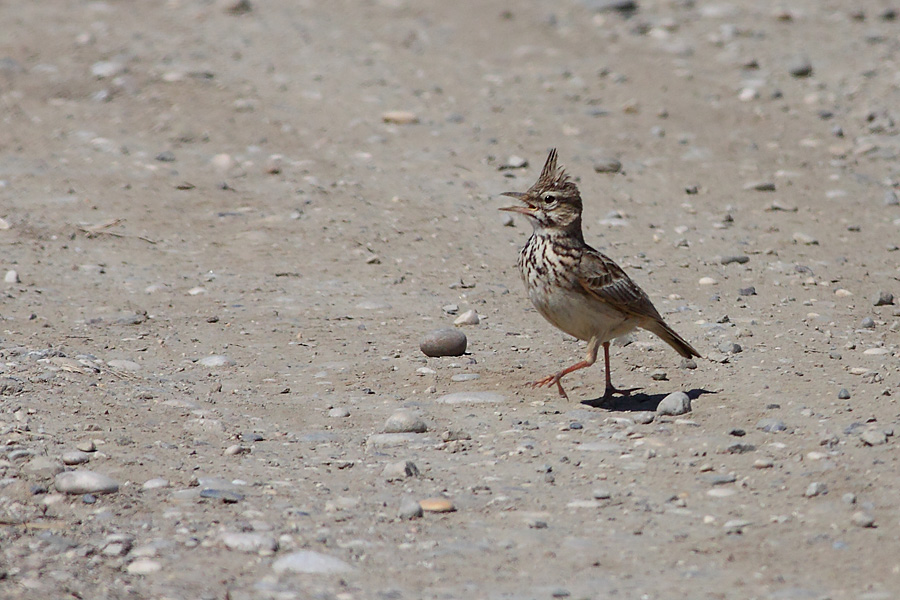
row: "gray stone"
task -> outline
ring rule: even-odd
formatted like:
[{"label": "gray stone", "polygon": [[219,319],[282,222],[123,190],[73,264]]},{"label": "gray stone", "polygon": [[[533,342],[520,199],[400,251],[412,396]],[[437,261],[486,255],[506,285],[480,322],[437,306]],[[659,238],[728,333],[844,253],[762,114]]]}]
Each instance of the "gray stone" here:
[{"label": "gray stone", "polygon": [[82,464],[89,462],[92,454],[79,450],[75,450],[73,451],[68,451],[63,453],[61,459],[64,464],[70,466]]},{"label": "gray stone", "polygon": [[465,353],[467,346],[467,340],[464,333],[456,329],[448,328],[433,331],[426,335],[422,340],[420,344],[421,351],[427,356],[431,357],[454,356],[459,356]]},{"label": "gray stone", "polygon": [[876,325],[874,321],[871,317],[864,317],[860,323],[860,327],[866,329],[870,329],[875,328]]},{"label": "gray stone", "polygon": [[683,392],[674,392],[665,397],[659,404],[656,411],[658,415],[673,416],[682,415],[691,412],[691,401],[689,396]]},{"label": "gray stone", "polygon": [[868,428],[861,433],[860,438],[864,445],[871,446],[875,446],[882,445],[887,443],[887,436],[883,430],[872,428]]},{"label": "gray stone", "polygon": [[244,495],[236,491],[224,489],[205,488],[200,491],[199,497],[208,499],[219,500],[224,503],[229,504],[240,502],[244,499]]},{"label": "gray stone", "polygon": [[461,382],[472,381],[476,380],[480,378],[480,374],[470,373],[459,373],[461,374],[456,374],[451,377],[451,380],[455,382]]},{"label": "gray stone", "polygon": [[411,461],[407,460],[390,463],[385,466],[382,472],[382,476],[388,481],[403,480],[412,477],[418,477],[420,474],[418,467]]},{"label": "gray stone", "polygon": [[503,402],[506,398],[502,395],[494,392],[482,392],[475,391],[471,392],[457,392],[444,395],[436,399],[435,402],[443,404],[490,404]]},{"label": "gray stone", "polygon": [[138,371],[142,368],[139,363],[133,361],[122,359],[114,359],[106,362],[108,366],[114,369],[133,372]]},{"label": "gray stone", "polygon": [[427,425],[419,418],[408,411],[402,410],[396,412],[387,419],[384,428],[384,433],[423,433],[427,431]]},{"label": "gray stone", "polygon": [[113,534],[106,537],[104,541],[104,545],[101,551],[102,555],[116,557],[125,556],[131,550],[134,540],[133,536],[125,534]]},{"label": "gray stone", "polygon": [[593,169],[598,173],[616,173],[622,170],[622,163],[618,159],[610,157],[601,157],[594,161]]},{"label": "gray stone", "polygon": [[454,322],[455,325],[476,325],[480,323],[481,318],[473,308],[464,312],[455,319]]},{"label": "gray stone", "polygon": [[58,492],[69,494],[99,494],[114,493],[118,491],[119,485],[116,481],[105,475],[87,470],[77,470],[60,473],[56,476],[54,484]]},{"label": "gray stone", "polygon": [[804,56],[799,56],[792,59],[788,64],[788,72],[793,76],[799,78],[808,77],[813,74],[813,67],[809,59]]},{"label": "gray stone", "polygon": [[278,543],[273,536],[252,532],[225,532],[221,534],[222,542],[226,548],[237,551],[251,553],[257,553],[261,555],[272,555],[278,548]]},{"label": "gray stone", "polygon": [[838,398],[841,399],[850,399],[851,395],[849,391],[845,388],[841,388],[838,393]]},{"label": "gray stone", "polygon": [[822,495],[827,494],[827,487],[824,483],[820,482],[814,482],[810,483],[804,493],[804,497],[810,498]]},{"label": "gray stone", "polygon": [[741,534],[743,530],[751,525],[751,522],[746,520],[740,519],[733,519],[725,522],[723,526],[726,534]]},{"label": "gray stone", "polygon": [[851,523],[857,527],[866,528],[875,528],[875,521],[874,517],[866,512],[862,511],[857,511],[852,515],[851,519]]},{"label": "gray stone", "polygon": [[335,407],[329,410],[328,416],[334,418],[345,418],[350,416],[350,411],[345,407]]},{"label": "gray stone", "polygon": [[141,489],[148,490],[166,488],[168,487],[170,483],[167,479],[161,478],[154,478],[144,482]]},{"label": "gray stone", "polygon": [[404,520],[410,520],[423,517],[424,512],[420,503],[414,498],[407,496],[402,499],[398,511],[398,517]]},{"label": "gray stone", "polygon": [[309,550],[301,550],[285,555],[274,562],[272,568],[277,573],[286,573],[327,574],[348,572],[352,570],[351,565],[335,557]]},{"label": "gray stone", "polygon": [[874,306],[894,305],[894,295],[890,292],[884,291],[880,291],[873,301]]},{"label": "gray stone", "polygon": [[612,495],[608,489],[604,488],[595,488],[592,492],[592,497],[597,500],[603,500],[610,499]]},{"label": "gray stone", "polygon": [[632,418],[635,423],[644,425],[652,423],[655,417],[655,413],[648,411],[640,411],[632,414]]},{"label": "gray stone", "polygon": [[775,418],[765,418],[758,421],[756,425],[756,429],[766,432],[773,433],[787,430],[786,424],[782,420]]},{"label": "gray stone", "polygon": [[139,558],[127,566],[126,570],[129,574],[140,575],[147,575],[158,572],[163,568],[160,562],[147,558]]},{"label": "gray stone", "polygon": [[749,191],[775,191],[776,189],[775,183],[771,181],[752,181],[744,184],[743,189]]},{"label": "gray stone", "polygon": [[218,368],[232,366],[236,364],[236,362],[227,356],[223,355],[209,355],[197,361],[199,365],[212,368]]}]

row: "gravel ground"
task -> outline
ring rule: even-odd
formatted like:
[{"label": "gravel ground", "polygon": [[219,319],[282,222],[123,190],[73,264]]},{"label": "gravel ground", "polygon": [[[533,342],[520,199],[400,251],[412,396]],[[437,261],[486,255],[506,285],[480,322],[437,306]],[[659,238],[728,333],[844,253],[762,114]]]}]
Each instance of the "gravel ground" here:
[{"label": "gravel ground", "polygon": [[[900,20],[888,1],[707,2],[684,0],[522,2],[302,1],[47,2],[0,3],[0,276],[0,596],[7,598],[164,599],[643,598],[890,600],[900,588],[900,478],[895,450],[900,388],[900,287],[899,118]],[[645,331],[613,344],[614,383],[643,390],[610,410],[583,405],[603,392],[602,364],[566,377],[570,401],[524,385],[581,359],[585,346],[549,326],[528,304],[514,264],[530,228],[496,209],[533,182],[550,146],[582,188],[587,241],[616,259],[648,293],[669,323],[705,356],[689,364]],[[428,334],[449,327],[467,336],[463,355],[428,358],[418,347]],[[679,391],[692,401],[687,414],[656,408]]]}]

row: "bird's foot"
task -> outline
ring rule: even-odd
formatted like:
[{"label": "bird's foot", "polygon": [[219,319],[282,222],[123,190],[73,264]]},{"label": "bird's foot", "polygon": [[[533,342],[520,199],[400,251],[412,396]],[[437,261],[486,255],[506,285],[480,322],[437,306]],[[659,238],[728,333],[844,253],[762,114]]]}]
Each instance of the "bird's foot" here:
[{"label": "bird's foot", "polygon": [[566,393],[561,384],[561,377],[558,373],[554,375],[551,375],[534,382],[530,382],[528,385],[533,388],[536,388],[556,384],[561,397],[568,399],[567,393]]}]

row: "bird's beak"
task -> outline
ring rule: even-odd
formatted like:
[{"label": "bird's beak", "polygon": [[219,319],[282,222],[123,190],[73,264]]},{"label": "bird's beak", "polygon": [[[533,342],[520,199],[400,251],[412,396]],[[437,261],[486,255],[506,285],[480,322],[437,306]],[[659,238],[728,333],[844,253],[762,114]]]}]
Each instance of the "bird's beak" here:
[{"label": "bird's beak", "polygon": [[513,206],[500,208],[501,211],[515,212],[526,215],[530,215],[534,214],[535,210],[526,200],[527,194],[520,192],[505,192],[500,195],[516,198],[526,204],[526,206]]}]

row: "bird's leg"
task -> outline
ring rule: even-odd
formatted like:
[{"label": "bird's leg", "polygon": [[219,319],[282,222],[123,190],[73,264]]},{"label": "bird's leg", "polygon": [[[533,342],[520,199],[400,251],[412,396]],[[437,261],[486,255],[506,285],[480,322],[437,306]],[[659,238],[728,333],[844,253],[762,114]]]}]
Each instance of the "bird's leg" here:
[{"label": "bird's leg", "polygon": [[561,378],[568,374],[577,370],[589,367],[595,363],[597,358],[598,344],[592,340],[589,345],[587,355],[585,359],[555,374],[529,384],[532,388],[541,387],[547,385],[556,384],[561,397],[568,399],[567,395],[561,384]]},{"label": "bird's leg", "polygon": [[639,388],[621,389],[621,390],[614,387],[611,381],[611,372],[609,354],[609,342],[604,342],[603,344],[605,367],[605,392],[603,398],[604,400],[609,399],[618,394],[619,395],[628,396],[631,392],[641,389]]}]

